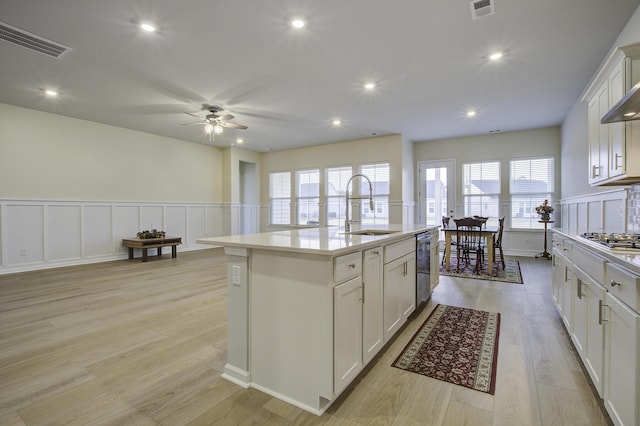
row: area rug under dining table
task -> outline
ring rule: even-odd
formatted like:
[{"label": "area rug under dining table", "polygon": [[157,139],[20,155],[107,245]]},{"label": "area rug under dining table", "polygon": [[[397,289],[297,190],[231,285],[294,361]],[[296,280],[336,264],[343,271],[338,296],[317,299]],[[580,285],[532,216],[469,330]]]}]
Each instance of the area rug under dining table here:
[{"label": "area rug under dining table", "polygon": [[500,314],[485,311],[439,304],[429,316],[391,366],[437,379],[494,395],[495,385],[500,324]]},{"label": "area rug under dining table", "polygon": [[468,264],[463,261],[459,273],[457,270],[457,258],[451,257],[449,272],[446,270],[444,265],[441,265],[439,272],[442,275],[464,278],[469,278],[485,280],[505,282],[517,284],[523,284],[522,276],[519,263],[516,259],[505,258],[505,267],[499,262],[494,262],[493,267],[493,275],[487,274],[487,268],[486,259],[478,274],[475,271],[475,263]]}]

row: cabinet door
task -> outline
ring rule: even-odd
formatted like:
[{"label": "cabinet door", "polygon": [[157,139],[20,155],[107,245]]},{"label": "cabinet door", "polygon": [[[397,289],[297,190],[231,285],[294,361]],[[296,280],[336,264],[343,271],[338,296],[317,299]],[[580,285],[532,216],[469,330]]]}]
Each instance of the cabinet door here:
[{"label": "cabinet door", "polygon": [[[604,126],[609,128],[609,177],[614,177],[626,173],[625,142],[625,123],[611,123]],[[625,95],[625,84],[624,61],[622,59],[616,66],[609,77],[609,105],[613,106]]]},{"label": "cabinet door", "polygon": [[361,277],[358,276],[334,288],[334,393],[340,393],[362,369],[362,292]]},{"label": "cabinet door", "polygon": [[601,138],[600,109],[601,111],[600,101],[602,97],[608,94],[606,82],[603,87],[589,103],[588,108],[589,138],[589,183],[596,183],[603,179],[603,172],[606,168],[607,161],[606,158],[601,158],[600,142]]},{"label": "cabinet door", "polygon": [[607,308],[605,343],[605,386],[604,399],[605,407],[615,425],[640,425],[639,403],[640,397],[639,387],[640,363],[640,314],[632,310],[616,298],[607,293],[605,297]]},{"label": "cabinet door", "polygon": [[416,305],[416,262],[415,253],[411,253],[403,257],[404,263],[404,274],[402,278],[401,297],[401,309],[403,322],[415,311]]},{"label": "cabinet door", "polygon": [[381,348],[384,342],[383,335],[383,298],[382,275],[382,251],[381,246],[364,251],[363,279],[363,364],[366,365],[377,353]]},{"label": "cabinet door", "polygon": [[552,298],[557,309],[560,313],[561,307],[561,291],[565,268],[562,256],[558,255],[555,248],[553,249],[552,266]]},{"label": "cabinet door", "polygon": [[389,340],[402,325],[402,318],[401,303],[403,283],[402,283],[404,276],[406,263],[403,258],[399,258],[384,265],[384,276],[383,280],[384,296],[383,302],[384,306],[383,318],[384,328],[384,338],[385,342]]},{"label": "cabinet door", "polygon": [[576,290],[573,303],[573,330],[571,334],[573,342],[597,390],[599,395],[603,395],[604,344],[604,330],[600,316],[600,306],[604,301],[606,290],[580,271],[576,271],[574,286]]},{"label": "cabinet door", "polygon": [[572,332],[573,293],[574,295],[572,284],[574,280],[572,265],[567,262],[565,265],[565,280],[561,282],[561,317],[567,330],[571,334]]}]

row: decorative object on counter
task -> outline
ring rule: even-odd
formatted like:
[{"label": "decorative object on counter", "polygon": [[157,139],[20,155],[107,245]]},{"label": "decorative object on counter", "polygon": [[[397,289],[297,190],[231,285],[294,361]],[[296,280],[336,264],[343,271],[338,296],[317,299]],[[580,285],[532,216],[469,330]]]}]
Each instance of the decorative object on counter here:
[{"label": "decorative object on counter", "polygon": [[401,354],[391,366],[443,381],[473,389],[494,395],[495,389],[500,321],[500,314],[484,311],[439,304],[430,315],[410,341]]},{"label": "decorative object on counter", "polygon": [[452,258],[449,272],[443,264],[440,268],[439,274],[453,277],[477,279],[484,280],[505,282],[517,284],[523,284],[519,263],[516,259],[505,258],[505,267],[503,268],[501,262],[493,262],[493,272],[490,274],[487,273],[487,260],[485,257],[483,266],[479,274],[474,271],[474,265],[468,265],[463,261],[461,265],[460,272],[457,272],[457,259]]},{"label": "decorative object on counter", "polygon": [[549,221],[550,219],[550,214],[553,213],[554,209],[551,205],[548,204],[548,200],[546,199],[545,199],[543,204],[535,208],[536,212],[541,216],[541,221]]},{"label": "decorative object on counter", "polygon": [[159,238],[165,238],[166,234],[164,231],[159,231],[156,229],[152,229],[151,231],[147,230],[142,231],[137,233],[136,237],[142,239]]}]

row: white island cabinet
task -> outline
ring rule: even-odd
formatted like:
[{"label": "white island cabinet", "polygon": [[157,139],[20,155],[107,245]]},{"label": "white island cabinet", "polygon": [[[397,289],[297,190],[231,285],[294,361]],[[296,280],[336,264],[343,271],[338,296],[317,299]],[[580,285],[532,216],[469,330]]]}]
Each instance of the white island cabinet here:
[{"label": "white island cabinet", "polygon": [[[393,327],[395,333],[415,308],[415,234],[430,230],[437,240],[437,229],[418,225],[387,225],[374,227],[379,231],[393,232],[358,234],[359,228],[347,233],[337,227],[298,229],[257,234],[199,239],[198,243],[224,246],[227,257],[228,287],[228,352],[223,377],[245,387],[252,387],[318,415],[322,414],[383,346],[391,335],[385,332],[387,310],[391,304],[400,315],[398,324]],[[397,264],[392,275],[386,276],[388,253]],[[393,300],[387,298],[387,289],[394,288]],[[437,282],[438,271],[431,270],[432,280]]]}]

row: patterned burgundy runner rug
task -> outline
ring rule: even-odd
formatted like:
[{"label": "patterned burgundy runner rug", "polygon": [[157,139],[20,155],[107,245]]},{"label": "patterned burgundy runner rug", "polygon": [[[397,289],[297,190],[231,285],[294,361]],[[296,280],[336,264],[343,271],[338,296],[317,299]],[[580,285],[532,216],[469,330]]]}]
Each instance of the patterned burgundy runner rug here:
[{"label": "patterned burgundy runner rug", "polygon": [[494,395],[500,321],[500,314],[477,310],[439,304],[430,315],[399,356],[392,365],[398,368],[424,375],[436,379],[463,386]]}]

